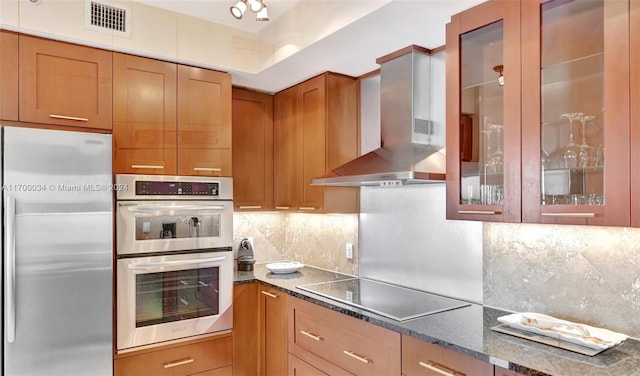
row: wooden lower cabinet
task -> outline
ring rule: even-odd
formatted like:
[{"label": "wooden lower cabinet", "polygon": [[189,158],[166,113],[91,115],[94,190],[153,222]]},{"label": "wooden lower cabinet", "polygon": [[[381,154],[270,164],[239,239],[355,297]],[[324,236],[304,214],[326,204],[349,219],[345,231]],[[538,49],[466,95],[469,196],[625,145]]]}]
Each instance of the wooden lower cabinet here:
[{"label": "wooden lower cabinet", "polygon": [[323,372],[307,363],[295,356],[289,353],[288,358],[288,376],[328,376],[328,373]]},{"label": "wooden lower cabinet", "polygon": [[494,374],[493,365],[483,361],[449,350],[434,344],[428,343],[408,336],[402,335],[402,373],[407,376],[420,375],[428,376],[449,375],[461,376],[466,375],[490,376]]},{"label": "wooden lower cabinet", "polygon": [[230,376],[232,364],[232,339],[231,334],[224,334],[211,338],[192,341],[184,344],[176,344],[129,353],[117,355],[114,364],[114,376],[170,376],[187,375]]},{"label": "wooden lower cabinet", "polygon": [[287,294],[268,286],[258,283],[249,283],[234,285],[234,327],[233,331],[234,365],[234,375],[243,376],[261,375],[266,376],[281,376],[287,374]]},{"label": "wooden lower cabinet", "polygon": [[[400,334],[366,322],[299,299],[291,298],[288,300],[289,330],[289,352],[324,372],[331,375],[399,375],[401,371],[401,338]],[[323,363],[332,369],[319,368]]]}]

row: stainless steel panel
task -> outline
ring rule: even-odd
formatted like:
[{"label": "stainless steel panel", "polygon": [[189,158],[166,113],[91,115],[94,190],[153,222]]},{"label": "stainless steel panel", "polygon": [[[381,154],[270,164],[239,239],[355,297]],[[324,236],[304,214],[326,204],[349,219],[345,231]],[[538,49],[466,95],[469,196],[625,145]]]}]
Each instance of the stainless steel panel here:
[{"label": "stainless steel panel", "polygon": [[111,136],[87,133],[4,127],[4,198],[13,197],[16,203],[15,229],[16,255],[16,324],[15,341],[11,343],[4,341],[4,374],[12,375],[112,375],[112,243]]},{"label": "stainless steel panel", "polygon": [[[233,196],[233,183],[232,178],[226,177],[188,176],[145,175],[125,174],[120,174],[115,176],[115,182],[117,187],[116,194],[117,200],[183,200],[187,199],[216,200],[232,200]],[[219,191],[218,196],[214,197],[208,196],[160,195],[155,196],[151,195],[137,196],[135,190],[135,181],[190,182],[196,182],[219,183]]]},{"label": "stainless steel panel", "polygon": [[359,276],[386,282],[473,302],[481,303],[483,298],[482,247],[482,223],[467,221],[454,221],[445,219],[445,206],[446,194],[444,185],[418,185],[385,189],[365,187],[361,188],[361,207],[359,231]]}]

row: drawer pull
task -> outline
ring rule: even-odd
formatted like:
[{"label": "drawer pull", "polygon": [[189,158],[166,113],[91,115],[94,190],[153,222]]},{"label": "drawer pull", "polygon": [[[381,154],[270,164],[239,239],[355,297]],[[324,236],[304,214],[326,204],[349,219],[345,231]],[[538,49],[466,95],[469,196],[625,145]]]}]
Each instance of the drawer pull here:
[{"label": "drawer pull", "polygon": [[445,376],[455,376],[459,374],[458,372],[449,372],[441,369],[431,362],[427,363],[420,361],[419,364],[420,366],[439,374]]},{"label": "drawer pull", "polygon": [[291,208],[288,206],[276,206],[275,209],[280,210],[287,210]]},{"label": "drawer pull", "polygon": [[583,213],[569,212],[563,213],[558,212],[554,213],[541,213],[541,216],[552,217],[562,217],[583,218],[594,218],[596,215],[596,213],[589,213],[587,212]]},{"label": "drawer pull", "polygon": [[299,210],[309,211],[313,211],[317,209],[318,208],[312,207],[299,207]]},{"label": "drawer pull", "polygon": [[67,120],[72,120],[77,121],[88,122],[89,120],[88,118],[74,117],[70,116],[66,116],[60,115],[50,114],[49,117],[51,118]]},{"label": "drawer pull", "polygon": [[316,341],[322,341],[323,339],[323,338],[312,333],[302,330],[300,330],[300,333]]},{"label": "drawer pull", "polygon": [[196,171],[200,171],[215,172],[219,172],[223,170],[221,168],[209,167],[194,167],[193,170]]},{"label": "drawer pull", "polygon": [[250,206],[252,205],[242,206],[242,205],[237,208],[242,209],[260,209],[263,207],[259,205]]},{"label": "drawer pull", "polygon": [[460,210],[459,209],[458,214],[468,214],[487,215],[495,215],[500,213],[496,211],[492,211],[486,210],[488,211],[480,210]]},{"label": "drawer pull", "polygon": [[350,351],[344,350],[343,349],[343,353],[355,359],[367,364],[371,362],[368,358],[364,357],[361,356]]},{"label": "drawer pull", "polygon": [[277,298],[278,296],[279,295],[275,294],[265,291],[261,291],[262,294],[268,296],[272,298]]},{"label": "drawer pull", "polygon": [[131,165],[131,168],[138,169],[162,169],[165,167],[162,165]]},{"label": "drawer pull", "polygon": [[163,365],[164,368],[170,368],[191,363],[195,361],[194,360],[193,358],[184,358],[186,359],[182,359],[165,363]]}]

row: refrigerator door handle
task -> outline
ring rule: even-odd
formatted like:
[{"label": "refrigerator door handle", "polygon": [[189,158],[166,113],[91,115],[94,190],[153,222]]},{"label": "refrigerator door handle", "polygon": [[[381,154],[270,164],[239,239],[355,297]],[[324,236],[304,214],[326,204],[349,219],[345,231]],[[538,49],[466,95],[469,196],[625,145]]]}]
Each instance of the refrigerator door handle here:
[{"label": "refrigerator door handle", "polygon": [[16,290],[15,281],[15,198],[7,195],[5,210],[6,215],[5,260],[5,318],[6,338],[8,343],[13,343],[15,340],[16,325],[15,304],[15,294]]}]

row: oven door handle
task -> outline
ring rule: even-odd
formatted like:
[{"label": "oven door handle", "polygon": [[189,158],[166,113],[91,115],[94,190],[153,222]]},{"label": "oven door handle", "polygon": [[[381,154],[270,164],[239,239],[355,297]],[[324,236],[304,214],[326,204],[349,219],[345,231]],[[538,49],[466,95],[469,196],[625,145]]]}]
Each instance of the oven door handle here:
[{"label": "oven door handle", "polygon": [[185,210],[196,211],[209,210],[220,211],[225,209],[225,206],[221,205],[179,205],[175,206],[163,205],[138,205],[134,204],[120,203],[119,206],[130,206],[127,211],[134,212],[161,212],[178,211]]},{"label": "oven door handle", "polygon": [[197,259],[192,259],[169,261],[138,263],[128,265],[128,269],[133,270],[143,270],[156,269],[165,267],[176,266],[183,266],[199,264],[224,261],[226,257],[221,255],[220,257]]}]

